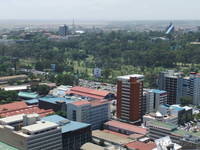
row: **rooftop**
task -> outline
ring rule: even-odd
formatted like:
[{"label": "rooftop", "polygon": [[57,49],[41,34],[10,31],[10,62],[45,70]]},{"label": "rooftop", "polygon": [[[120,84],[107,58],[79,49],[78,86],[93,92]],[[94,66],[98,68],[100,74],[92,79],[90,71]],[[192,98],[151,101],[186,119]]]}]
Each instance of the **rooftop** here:
[{"label": "rooftop", "polygon": [[43,117],[50,114],[54,113],[55,112],[51,109],[40,109],[38,106],[34,105],[30,105],[32,106],[27,106],[23,108],[16,109],[2,112],[0,114],[1,117],[6,117],[15,115],[20,114],[28,114],[37,113],[42,117]]},{"label": "rooftop", "polygon": [[107,100],[92,100],[94,101],[90,101],[91,106],[93,106],[93,107],[105,104],[109,103],[108,102]]},{"label": "rooftop", "polygon": [[136,74],[132,74],[132,75],[118,76],[117,79],[120,80],[128,80],[132,77],[138,78],[139,79],[143,79],[144,77],[144,75]]},{"label": "rooftop", "polygon": [[166,93],[167,95],[167,92],[163,90],[153,89],[151,89],[150,92],[161,94]]},{"label": "rooftop", "polygon": [[137,141],[136,141],[126,144],[127,147],[132,149],[143,150],[153,150],[151,149],[156,148],[156,144],[154,143],[145,143]]},{"label": "rooftop", "polygon": [[3,125],[17,122],[24,120],[23,119],[24,114],[19,114],[21,115],[9,116],[11,117],[1,118],[0,120],[0,124],[4,124]]},{"label": "rooftop", "polygon": [[161,128],[172,131],[173,130],[177,129],[177,126],[174,125],[169,123],[165,123],[160,121],[150,121],[150,125],[149,123],[150,126],[155,126],[159,128]]},{"label": "rooftop", "polygon": [[39,98],[40,101],[43,101],[55,104],[58,102],[60,102],[71,103],[76,101],[80,101],[82,99],[75,97],[65,97],[67,98],[59,97],[47,96],[45,97]]},{"label": "rooftop", "polygon": [[8,86],[2,88],[6,91],[14,91],[27,90],[30,85],[19,85],[15,86]]},{"label": "rooftop", "polygon": [[38,104],[39,100],[37,99],[33,99],[29,100],[26,100],[25,102],[30,105],[37,104]]},{"label": "rooftop", "polygon": [[100,130],[95,130],[93,131],[92,132],[92,137],[99,139],[102,139],[108,142],[115,144],[122,145],[132,142],[133,140],[128,138],[119,136],[114,134],[105,132]]},{"label": "rooftop", "polygon": [[107,122],[103,125],[106,125],[121,129],[130,131],[136,133],[145,135],[146,133],[147,135],[147,129],[134,125],[128,124],[129,123],[125,123],[118,121],[112,120]]},{"label": "rooftop", "polygon": [[184,110],[184,108],[179,106],[180,105],[172,105],[171,104],[170,109],[175,109],[173,110],[179,111]]},{"label": "rooftop", "polygon": [[0,80],[10,80],[18,78],[27,78],[27,75],[17,75],[13,76],[6,76],[0,77]]},{"label": "rooftop", "polygon": [[7,111],[14,110],[22,108],[27,107],[27,104],[26,103],[21,101],[22,102],[15,102],[7,104],[0,105],[0,113]]},{"label": "rooftop", "polygon": [[80,100],[82,101],[78,101],[71,103],[77,106],[88,105],[91,103],[85,100]]},{"label": "rooftop", "polygon": [[102,147],[92,143],[85,143],[85,144],[81,146],[81,150],[105,150],[104,147]]},{"label": "rooftop", "polygon": [[0,150],[20,150],[12,146],[6,144],[2,142],[0,142]]},{"label": "rooftop", "polygon": [[33,99],[38,97],[39,95],[37,93],[29,92],[19,92],[18,95],[20,97],[29,98]]},{"label": "rooftop", "polygon": [[49,129],[58,127],[58,124],[52,122],[46,121],[39,121],[35,124],[31,125],[23,127],[22,126],[22,131],[33,133],[39,132],[44,130],[48,130]]},{"label": "rooftop", "polygon": [[79,96],[90,97],[96,99],[102,99],[110,93],[107,91],[93,89],[85,87],[76,86],[72,88],[71,89],[69,92],[66,93],[68,94],[81,95]]},{"label": "rooftop", "polygon": [[[70,121],[67,119],[58,115],[52,115],[50,116],[49,116],[42,118],[42,120],[47,121],[53,122],[57,124],[61,124],[62,133],[64,133],[77,130],[80,129],[85,128],[89,126],[91,125],[89,124],[79,122],[71,121]],[[66,124],[63,124],[62,126],[62,122],[66,122]]]}]

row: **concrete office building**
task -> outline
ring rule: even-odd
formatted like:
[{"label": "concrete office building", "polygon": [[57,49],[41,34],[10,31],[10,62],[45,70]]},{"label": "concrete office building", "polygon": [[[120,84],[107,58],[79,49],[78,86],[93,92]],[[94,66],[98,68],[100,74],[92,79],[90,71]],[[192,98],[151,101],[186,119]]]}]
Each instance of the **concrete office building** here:
[{"label": "concrete office building", "polygon": [[61,128],[56,124],[52,122],[46,121],[40,121],[39,115],[37,114],[33,114],[29,115],[21,114],[23,115],[18,115],[0,119],[0,135],[4,135],[0,137],[0,141],[1,141],[12,146],[17,148],[21,150],[33,150],[37,149],[48,150],[62,150],[62,141]]},{"label": "concrete office building", "polygon": [[94,129],[99,129],[104,125],[102,124],[110,119],[110,102],[109,102],[105,100],[97,100],[89,101],[83,100],[85,101],[79,101],[67,104],[67,118],[71,120],[76,121],[83,122],[91,124],[93,130]]},{"label": "concrete office building", "polygon": [[182,91],[183,79],[183,74],[181,73],[176,73],[172,70],[167,70],[169,71],[161,72],[159,75],[159,88],[160,90],[164,90],[167,91],[168,95],[167,99],[167,103],[171,105],[174,104],[178,103],[180,98],[183,94],[182,92],[183,90]]},{"label": "concrete office building", "polygon": [[135,122],[133,121],[138,121],[140,120],[142,115],[141,110],[141,106],[143,99],[143,81],[144,77],[143,75],[133,74],[134,75],[119,76],[117,79],[117,118],[124,120],[130,121]]},{"label": "concrete office building", "polygon": [[160,105],[163,104],[167,104],[167,92],[162,90],[150,89],[151,90],[146,90],[147,94],[146,92],[146,112],[148,112],[149,113],[158,111]]},{"label": "concrete office building", "polygon": [[200,93],[200,74],[195,72],[191,72],[189,77],[183,77],[183,73],[175,73],[174,71],[170,70],[163,72],[160,73],[159,78],[159,89],[164,90],[166,90],[168,93],[168,99],[167,103],[171,105],[174,104],[180,104],[180,98],[184,96],[191,96],[194,105],[200,105],[200,99],[199,101]]},{"label": "concrete office building", "polygon": [[160,111],[162,115],[166,116],[168,115],[177,116],[178,118],[178,124],[183,124],[192,120],[193,119],[192,112],[192,108],[190,107],[184,106],[186,107],[182,107],[178,105],[171,105],[163,104],[165,105],[160,105],[159,110]]},{"label": "concrete office building", "polygon": [[62,36],[67,36],[69,33],[69,29],[67,25],[63,25],[59,27],[59,34]]},{"label": "concrete office building", "polygon": [[79,150],[82,145],[86,143],[91,141],[92,138],[91,133],[91,125],[89,124],[79,122],[71,121],[67,119],[57,115],[50,115],[52,116],[48,116],[41,119],[43,120],[53,122],[57,124],[61,127],[62,137],[63,150]]}]

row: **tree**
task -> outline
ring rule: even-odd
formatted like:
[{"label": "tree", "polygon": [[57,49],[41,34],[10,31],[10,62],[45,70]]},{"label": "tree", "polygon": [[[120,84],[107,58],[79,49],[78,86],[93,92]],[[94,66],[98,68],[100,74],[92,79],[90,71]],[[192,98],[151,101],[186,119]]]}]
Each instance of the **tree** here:
[{"label": "tree", "polygon": [[10,102],[18,100],[17,99],[17,92],[15,91],[8,91],[0,90],[0,104],[10,103]]},{"label": "tree", "polygon": [[186,105],[192,104],[192,97],[190,96],[184,96],[180,98],[181,105],[185,106]]},{"label": "tree", "polygon": [[37,85],[35,86],[31,86],[31,90],[38,93],[40,95],[47,95],[49,92],[50,88],[46,85]]},{"label": "tree", "polygon": [[67,74],[58,74],[56,77],[56,84],[59,85],[72,85],[72,86],[77,84],[78,82],[78,80],[75,75],[74,75],[70,73],[65,73]]}]

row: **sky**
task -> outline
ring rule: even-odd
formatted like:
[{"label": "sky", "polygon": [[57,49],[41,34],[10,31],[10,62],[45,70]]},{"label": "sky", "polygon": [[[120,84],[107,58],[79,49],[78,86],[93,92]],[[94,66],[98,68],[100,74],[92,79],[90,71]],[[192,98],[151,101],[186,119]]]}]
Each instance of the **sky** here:
[{"label": "sky", "polygon": [[71,20],[74,18],[77,20],[114,20],[121,21],[134,20],[200,20],[200,0],[0,0],[0,20],[8,20],[12,19],[27,20]]}]

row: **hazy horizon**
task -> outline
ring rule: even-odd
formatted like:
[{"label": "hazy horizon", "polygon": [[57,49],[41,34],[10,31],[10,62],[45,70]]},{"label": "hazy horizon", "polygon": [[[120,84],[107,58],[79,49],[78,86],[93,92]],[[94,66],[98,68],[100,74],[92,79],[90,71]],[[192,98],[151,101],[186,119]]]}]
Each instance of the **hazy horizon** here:
[{"label": "hazy horizon", "polygon": [[160,20],[200,20],[200,15],[199,17],[200,10],[199,8],[200,4],[200,0],[170,0],[166,1],[158,0],[99,0],[56,0],[58,1],[52,0],[2,0],[0,3],[0,20],[63,20],[71,20],[74,18],[75,20],[94,21],[137,21],[147,20],[151,21]]}]

